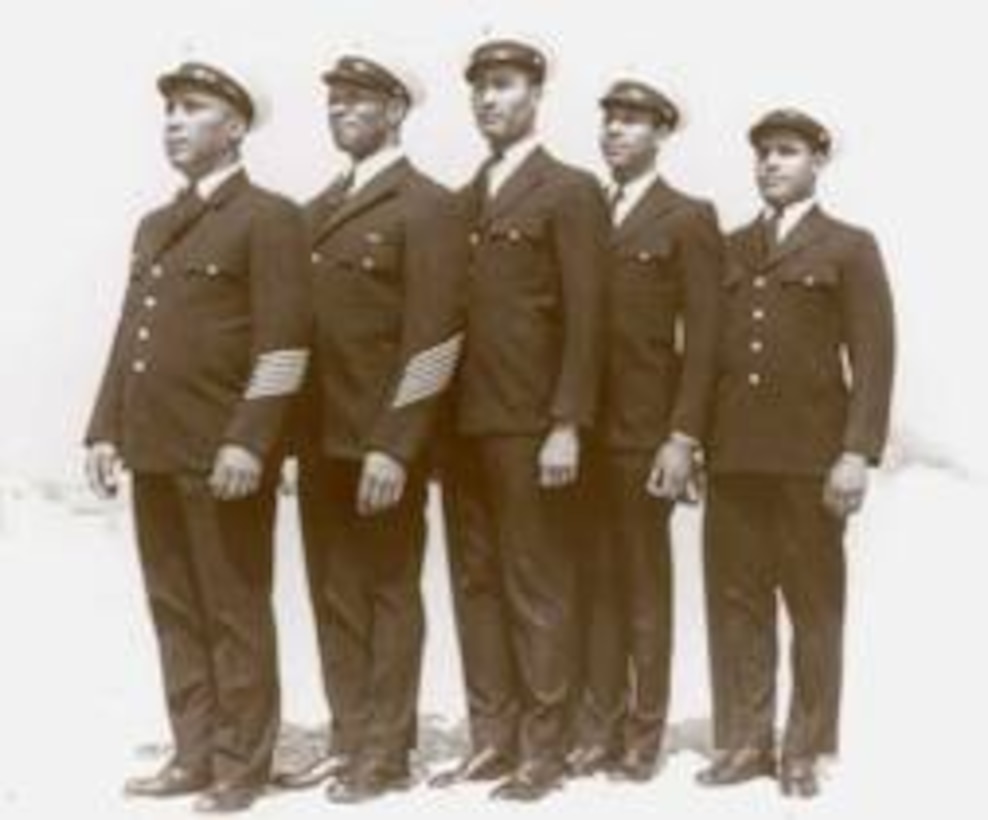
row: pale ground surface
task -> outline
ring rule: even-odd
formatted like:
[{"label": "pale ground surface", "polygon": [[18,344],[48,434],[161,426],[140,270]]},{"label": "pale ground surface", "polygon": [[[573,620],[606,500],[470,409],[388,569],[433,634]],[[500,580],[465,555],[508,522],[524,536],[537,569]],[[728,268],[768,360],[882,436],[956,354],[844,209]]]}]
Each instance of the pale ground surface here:
[{"label": "pale ground surface", "polygon": [[[707,711],[707,678],[695,514],[680,515],[677,547],[678,615],[671,757],[662,776],[647,787],[615,786],[601,779],[575,783],[546,802],[527,808],[489,802],[480,786],[440,795],[423,787],[358,808],[338,809],[326,805],[318,792],[274,796],[261,802],[248,817],[313,819],[338,810],[370,818],[429,814],[432,818],[499,817],[509,812],[528,817],[598,817],[609,811],[623,816],[747,820],[796,816],[820,818],[984,818],[988,815],[983,782],[986,677],[983,634],[988,608],[984,486],[923,468],[877,478],[866,516],[856,523],[850,540],[851,580],[843,755],[821,800],[806,805],[782,801],[769,781],[713,794],[693,786]],[[167,740],[153,640],[144,607],[127,517],[70,510],[30,495],[16,502],[8,496],[0,516],[0,819],[191,818],[187,802],[132,802],[119,796],[126,775],[156,766]],[[292,505],[287,504],[282,518],[277,598],[286,717],[297,741],[311,742],[324,719]],[[435,526],[424,581],[430,625],[422,700],[428,768],[444,765],[461,744],[463,704],[440,530]]]}]

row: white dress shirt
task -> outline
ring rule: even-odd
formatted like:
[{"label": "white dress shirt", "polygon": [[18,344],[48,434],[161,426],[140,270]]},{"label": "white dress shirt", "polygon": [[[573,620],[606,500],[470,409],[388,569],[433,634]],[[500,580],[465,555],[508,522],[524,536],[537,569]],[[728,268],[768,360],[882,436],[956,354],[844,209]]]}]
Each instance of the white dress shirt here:
[{"label": "white dress shirt", "polygon": [[352,166],[349,173],[352,174],[353,180],[348,190],[349,195],[355,194],[375,178],[398,162],[405,158],[405,151],[401,145],[390,145],[383,148],[374,154],[363,159]]},{"label": "white dress shirt", "polygon": [[622,185],[614,180],[609,183],[607,189],[609,201],[613,201],[613,197],[617,195],[617,191],[623,187],[623,193],[614,208],[612,215],[613,225],[620,225],[627,217],[660,175],[660,170],[655,163],[651,167],[634,179],[627,182]]},{"label": "white dress shirt", "polygon": [[[809,197],[803,200],[789,204],[783,208],[779,220],[776,239],[776,245],[781,244],[793,231],[813,208],[817,205],[816,197]],[[778,214],[778,209],[770,206],[764,210],[763,217],[767,222]]]},{"label": "white dress shirt", "polygon": [[489,197],[494,197],[507,180],[514,174],[540,145],[538,135],[530,134],[505,149],[502,157],[490,166],[487,173],[487,192]]},{"label": "white dress shirt", "polygon": [[227,181],[241,171],[243,166],[239,160],[233,163],[214,170],[197,180],[194,184],[194,188],[197,195],[203,200],[207,200]]}]

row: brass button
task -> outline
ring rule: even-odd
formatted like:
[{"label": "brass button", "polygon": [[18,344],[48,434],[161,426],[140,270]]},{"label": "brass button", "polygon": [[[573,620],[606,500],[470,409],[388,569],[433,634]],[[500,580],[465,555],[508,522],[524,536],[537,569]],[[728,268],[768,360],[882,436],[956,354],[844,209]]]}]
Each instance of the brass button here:
[{"label": "brass button", "polygon": [[513,228],[509,230],[508,235],[509,240],[513,242],[518,242],[521,238],[521,234],[519,230]]},{"label": "brass button", "polygon": [[809,275],[805,277],[804,281],[807,286],[812,287],[816,284],[816,280],[813,275]]},{"label": "brass button", "polygon": [[139,374],[145,372],[147,368],[147,363],[143,360],[135,360],[132,365],[132,371]]},{"label": "brass button", "polygon": [[762,276],[756,276],[753,281],[754,287],[758,289],[764,289],[767,283],[766,277]]},{"label": "brass button", "polygon": [[760,321],[764,320],[765,316],[765,310],[759,307],[757,307],[752,310],[752,318],[756,321]]},{"label": "brass button", "polygon": [[140,341],[147,341],[150,337],[150,331],[147,327],[143,326],[137,330],[137,336]]},{"label": "brass button", "polygon": [[643,263],[651,260],[651,255],[646,251],[641,251],[638,255],[638,260]]},{"label": "brass button", "polygon": [[143,304],[148,309],[152,309],[156,307],[157,303],[157,299],[153,295],[149,295],[145,297]]},{"label": "brass button", "polygon": [[481,241],[481,235],[477,232],[472,232],[469,237],[470,244],[475,247],[479,245]]},{"label": "brass button", "polygon": [[759,339],[755,339],[751,341],[750,346],[751,351],[755,353],[761,353],[764,347],[763,342]]},{"label": "brass button", "polygon": [[361,267],[365,270],[373,270],[375,267],[375,263],[373,257],[363,257],[361,261]]},{"label": "brass button", "polygon": [[311,255],[311,260],[313,264],[317,264],[321,263],[323,258],[321,254],[317,252],[313,252]]},{"label": "brass button", "polygon": [[752,387],[756,387],[760,385],[762,381],[762,378],[760,374],[756,372],[748,373],[748,382]]},{"label": "brass button", "polygon": [[160,278],[163,276],[164,272],[163,266],[160,264],[156,264],[151,267],[150,272],[153,278]]}]

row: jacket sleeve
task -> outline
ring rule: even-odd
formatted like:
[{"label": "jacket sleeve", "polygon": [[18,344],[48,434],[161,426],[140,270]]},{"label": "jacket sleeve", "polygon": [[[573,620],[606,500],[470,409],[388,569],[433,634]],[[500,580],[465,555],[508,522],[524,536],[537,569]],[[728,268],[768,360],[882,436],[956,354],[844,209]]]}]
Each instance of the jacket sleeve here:
[{"label": "jacket sleeve", "polygon": [[715,376],[718,339],[721,284],[724,276],[725,252],[715,210],[712,206],[705,204],[688,213],[681,222],[676,248],[677,260],[683,286],[683,317],[685,328],[685,345],[680,379],[669,430],[685,434],[700,442],[706,435],[707,420]]},{"label": "jacket sleeve", "polygon": [[225,441],[243,446],[263,458],[268,457],[282,439],[290,407],[304,380],[310,352],[311,315],[310,278],[305,224],[300,209],[285,200],[278,199],[264,202],[253,215],[248,238],[250,293],[252,318],[251,373],[243,395],[235,409],[224,437]]},{"label": "jacket sleeve", "polygon": [[[127,330],[126,326],[131,285],[128,278],[128,284],[119,313],[117,325],[95,402],[90,417],[84,440],[86,446],[101,442],[111,443],[119,447],[121,443],[122,433],[122,408],[126,361],[126,346]],[[137,251],[140,247],[145,222],[142,222],[137,231],[133,247],[132,258],[136,258]]]},{"label": "jacket sleeve", "polygon": [[560,270],[563,311],[563,334],[561,362],[551,405],[551,415],[554,421],[588,427],[592,425],[596,413],[603,358],[603,342],[607,272],[610,262],[610,222],[602,191],[593,179],[588,177],[568,186],[561,193],[552,223],[554,248]]},{"label": "jacket sleeve", "polygon": [[405,463],[413,462],[422,455],[444,396],[453,379],[460,360],[464,337],[464,287],[467,254],[466,225],[462,208],[452,194],[428,195],[409,203],[405,225],[402,263],[405,282],[402,328],[396,367],[367,440],[367,449],[385,452]]},{"label": "jacket sleeve", "polygon": [[872,465],[879,463],[887,439],[894,369],[895,342],[893,305],[889,284],[878,246],[871,235],[863,233],[856,243],[842,273],[841,292],[845,339],[851,374],[850,398],[844,435],[844,450],[864,455]]}]

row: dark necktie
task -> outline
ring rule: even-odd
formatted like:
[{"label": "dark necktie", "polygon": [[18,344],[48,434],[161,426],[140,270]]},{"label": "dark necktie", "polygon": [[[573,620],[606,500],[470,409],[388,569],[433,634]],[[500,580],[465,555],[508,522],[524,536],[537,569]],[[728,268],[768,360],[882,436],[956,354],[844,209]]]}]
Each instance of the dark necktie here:
[{"label": "dark necktie", "polygon": [[779,234],[782,220],[784,213],[784,209],[780,208],[775,208],[772,212],[764,221],[764,242],[767,256],[770,257],[775,254],[780,244],[780,239]]},{"label": "dark necktie", "polygon": [[612,222],[616,222],[617,213],[620,205],[624,200],[626,193],[626,188],[624,183],[617,183],[611,192],[608,201],[608,207]]},{"label": "dark necktie", "polygon": [[491,181],[492,171],[504,160],[504,151],[496,150],[482,163],[480,174],[485,192],[488,198],[492,198],[496,195],[496,191],[492,187]]}]

